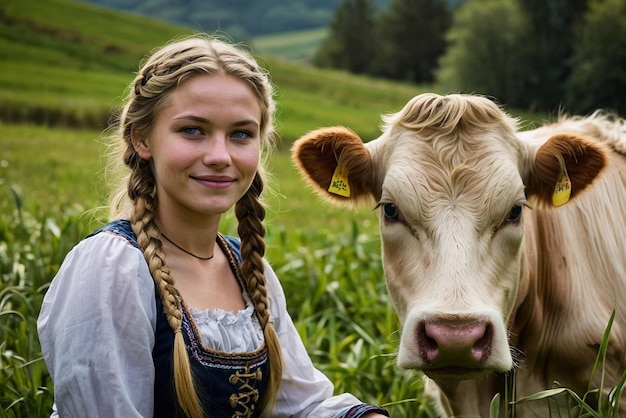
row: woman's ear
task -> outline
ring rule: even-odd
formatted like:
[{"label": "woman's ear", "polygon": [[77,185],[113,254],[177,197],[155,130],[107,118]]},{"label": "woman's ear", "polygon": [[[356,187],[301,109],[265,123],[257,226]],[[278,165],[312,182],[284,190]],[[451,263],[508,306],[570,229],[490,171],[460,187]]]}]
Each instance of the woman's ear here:
[{"label": "woman's ear", "polygon": [[149,160],[152,158],[151,151],[147,143],[146,144],[146,139],[142,131],[134,125],[131,128],[131,142],[136,152],[142,160]]}]

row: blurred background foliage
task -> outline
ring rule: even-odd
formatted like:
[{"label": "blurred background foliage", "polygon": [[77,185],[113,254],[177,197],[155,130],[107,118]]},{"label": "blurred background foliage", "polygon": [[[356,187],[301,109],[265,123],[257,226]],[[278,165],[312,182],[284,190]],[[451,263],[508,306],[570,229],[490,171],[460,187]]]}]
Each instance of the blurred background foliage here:
[{"label": "blurred background foliage", "polygon": [[208,31],[222,30],[236,39],[255,43],[255,39],[278,34],[294,36],[298,33],[314,34],[314,38],[308,38],[307,55],[297,57],[318,66],[341,69],[354,73],[418,83],[436,83],[444,92],[467,92],[491,96],[510,107],[540,112],[588,113],[600,107],[626,114],[626,71],[626,0],[293,0],[286,2],[243,0],[228,2],[196,0],[175,3],[164,0],[90,0],[96,3],[119,8]]}]

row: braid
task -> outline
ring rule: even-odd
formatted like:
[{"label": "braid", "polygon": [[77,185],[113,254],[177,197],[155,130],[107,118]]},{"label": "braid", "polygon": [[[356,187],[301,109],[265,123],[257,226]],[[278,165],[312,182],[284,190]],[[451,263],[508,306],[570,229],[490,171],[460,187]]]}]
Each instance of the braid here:
[{"label": "braid", "polygon": [[[174,332],[173,366],[174,374],[174,384],[179,405],[188,418],[202,418],[204,414],[197,394],[195,389],[188,355],[182,333],[182,313],[180,308],[179,295],[168,267],[165,262],[165,257],[160,239],[160,232],[154,220],[154,200],[151,195],[144,193],[134,199],[134,203],[130,221],[134,232],[147,262],[158,292],[161,298],[168,323]],[[136,192],[131,192],[129,186],[129,194],[137,193],[140,187],[134,188]]]},{"label": "braid", "polygon": [[264,271],[263,258],[265,251],[265,229],[263,223],[265,216],[265,210],[260,198],[264,186],[261,175],[257,173],[248,191],[236,204],[235,213],[239,222],[238,231],[241,240],[242,272],[250,295],[255,306],[256,313],[263,331],[270,359],[270,373],[266,396],[262,399],[260,407],[262,409],[268,404],[273,405],[282,377],[282,357],[280,345],[277,335],[270,320],[270,313]]}]

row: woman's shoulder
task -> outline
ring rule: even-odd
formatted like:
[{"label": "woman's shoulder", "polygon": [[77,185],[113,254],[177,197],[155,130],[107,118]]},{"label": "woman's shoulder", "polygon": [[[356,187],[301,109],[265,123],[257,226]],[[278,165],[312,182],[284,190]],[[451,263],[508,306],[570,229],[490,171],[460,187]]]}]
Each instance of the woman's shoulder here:
[{"label": "woman's shoulder", "polygon": [[119,236],[119,237],[123,238],[130,244],[138,249],[140,249],[137,239],[133,231],[131,226],[130,221],[123,219],[117,219],[109,222],[103,226],[86,237],[86,239],[96,236],[102,233],[107,233]]},{"label": "woman's shoulder", "polygon": [[56,276],[61,277],[67,276],[74,277],[91,277],[95,276],[108,279],[93,281],[98,282],[104,281],[116,285],[123,284],[127,286],[132,284],[120,277],[121,271],[126,278],[129,273],[141,277],[150,277],[149,271],[141,250],[138,244],[129,222],[125,220],[117,220],[108,223],[87,236],[75,245],[65,258]]}]

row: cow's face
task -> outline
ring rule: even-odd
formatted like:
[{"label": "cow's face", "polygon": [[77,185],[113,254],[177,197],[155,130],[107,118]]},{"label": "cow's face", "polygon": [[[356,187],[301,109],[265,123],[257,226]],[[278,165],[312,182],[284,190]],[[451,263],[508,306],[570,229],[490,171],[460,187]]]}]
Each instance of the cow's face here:
[{"label": "cow's face", "polygon": [[466,139],[457,134],[429,137],[404,127],[395,127],[371,145],[373,162],[380,184],[379,207],[384,269],[389,292],[403,327],[398,359],[400,367],[422,369],[433,378],[470,378],[491,371],[505,371],[511,368],[512,362],[505,325],[514,305],[519,280],[520,252],[523,235],[522,218],[526,203],[524,186],[518,165],[520,150],[513,131],[503,126],[492,130],[472,132]]},{"label": "cow's face", "polygon": [[384,270],[390,295],[403,327],[397,361],[401,367],[421,369],[435,380],[474,378],[495,371],[508,371],[513,363],[507,332],[507,324],[519,296],[521,255],[524,232],[524,217],[530,215],[526,196],[537,196],[537,205],[550,200],[564,169],[569,173],[568,180],[572,197],[586,186],[604,165],[604,153],[576,135],[557,136],[540,145],[527,145],[517,138],[514,121],[489,100],[474,96],[454,95],[450,96],[422,95],[409,102],[402,111],[385,119],[386,127],[381,137],[364,145],[354,133],[342,128],[327,128],[310,133],[294,144],[294,159],[309,183],[328,200],[347,204],[366,197],[372,197],[379,208]]}]

